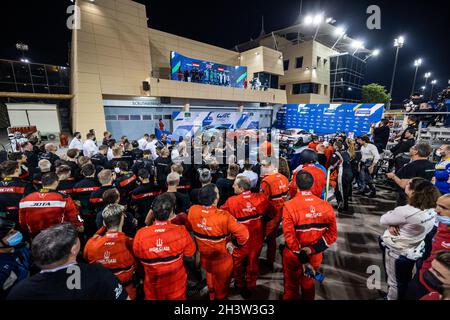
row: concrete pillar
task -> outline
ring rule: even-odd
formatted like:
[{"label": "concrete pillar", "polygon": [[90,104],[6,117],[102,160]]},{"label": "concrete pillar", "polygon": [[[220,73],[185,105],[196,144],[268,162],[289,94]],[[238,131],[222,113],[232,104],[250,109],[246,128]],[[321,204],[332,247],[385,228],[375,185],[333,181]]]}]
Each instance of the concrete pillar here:
[{"label": "concrete pillar", "polygon": [[190,110],[190,105],[189,100],[186,99],[184,104],[183,109],[182,111],[185,112],[189,112]]}]

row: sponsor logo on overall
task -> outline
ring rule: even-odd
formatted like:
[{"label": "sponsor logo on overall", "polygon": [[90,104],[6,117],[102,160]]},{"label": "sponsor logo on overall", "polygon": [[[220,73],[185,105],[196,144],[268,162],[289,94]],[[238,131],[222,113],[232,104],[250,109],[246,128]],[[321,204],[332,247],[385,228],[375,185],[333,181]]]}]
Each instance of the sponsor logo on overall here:
[{"label": "sponsor logo on overall", "polygon": [[213,229],[207,225],[207,221],[206,218],[203,218],[201,224],[197,224],[198,227],[206,231],[210,231]]},{"label": "sponsor logo on overall", "polygon": [[251,213],[252,212],[257,210],[255,209],[257,208],[253,207],[253,205],[249,202],[246,203],[246,208],[243,208],[242,211],[247,213]]},{"label": "sponsor logo on overall", "polygon": [[170,251],[170,247],[168,246],[164,246],[163,241],[162,239],[158,239],[156,242],[156,246],[152,248],[149,249],[150,252],[159,253],[167,251]]},{"label": "sponsor logo on overall", "polygon": [[314,218],[322,216],[322,213],[318,212],[316,212],[316,208],[314,206],[310,206],[309,211],[310,209],[310,213],[309,213],[305,215],[308,218]]}]

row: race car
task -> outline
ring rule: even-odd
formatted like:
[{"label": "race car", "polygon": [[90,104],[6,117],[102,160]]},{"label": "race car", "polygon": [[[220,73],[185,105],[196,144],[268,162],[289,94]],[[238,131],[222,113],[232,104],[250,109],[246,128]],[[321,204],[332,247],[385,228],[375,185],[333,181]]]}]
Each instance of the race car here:
[{"label": "race car", "polygon": [[287,130],[282,130],[280,133],[280,142],[282,142],[286,143],[290,145],[303,145],[307,144],[312,141],[311,140],[311,133],[308,132],[302,129],[285,129]]}]

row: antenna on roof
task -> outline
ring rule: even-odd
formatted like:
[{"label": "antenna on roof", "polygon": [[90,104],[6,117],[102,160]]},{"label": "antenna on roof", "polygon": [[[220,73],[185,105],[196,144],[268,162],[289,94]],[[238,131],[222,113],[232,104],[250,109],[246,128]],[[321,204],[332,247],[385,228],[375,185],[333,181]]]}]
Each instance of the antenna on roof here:
[{"label": "antenna on roof", "polygon": [[260,37],[266,34],[264,28],[264,16],[262,16],[262,21],[261,30]]}]

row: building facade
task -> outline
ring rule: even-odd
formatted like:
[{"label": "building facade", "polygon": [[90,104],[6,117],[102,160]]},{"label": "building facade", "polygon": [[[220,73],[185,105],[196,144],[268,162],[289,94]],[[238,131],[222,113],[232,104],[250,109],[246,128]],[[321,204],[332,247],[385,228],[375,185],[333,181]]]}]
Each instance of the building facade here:
[{"label": "building facade", "polygon": [[[315,104],[335,102],[359,102],[361,89],[365,72],[365,60],[361,59],[372,52],[362,47],[355,51],[353,44],[354,40],[347,36],[339,35],[337,27],[324,22],[318,26],[311,26],[304,23],[299,24],[267,34],[262,32],[258,38],[234,47],[236,51],[248,50],[253,47],[264,46],[282,52],[284,75],[279,77],[279,88],[286,91],[288,104]],[[343,92],[344,86],[347,91]],[[341,61],[336,61],[341,57]]]},{"label": "building facade", "polygon": [[74,131],[87,132],[90,128],[102,133],[106,129],[112,130],[115,136],[126,134],[131,138],[146,132],[151,133],[159,118],[170,122],[171,113],[177,111],[216,110],[238,111],[253,110],[261,113],[262,118],[272,111],[271,105],[287,103],[285,91],[271,88],[263,91],[182,81],[175,81],[170,78],[170,62],[171,52],[176,52],[191,58],[232,66],[247,66],[248,74],[263,73],[278,76],[284,75],[282,54],[275,50],[261,46],[248,51],[239,53],[153,29],[147,28],[147,19],[145,6],[129,0],[97,0],[93,2],[80,0],[76,2],[81,11],[81,29],[72,31],[72,92],[74,96],[72,100],[72,126]]},{"label": "building facade", "polygon": [[361,92],[364,82],[364,78],[366,71],[366,62],[357,56],[345,53],[343,54],[338,54],[330,57],[331,63],[330,82],[331,80],[331,95],[330,100],[333,104],[335,102],[342,103],[346,102],[351,103],[359,103],[361,100]]}]

